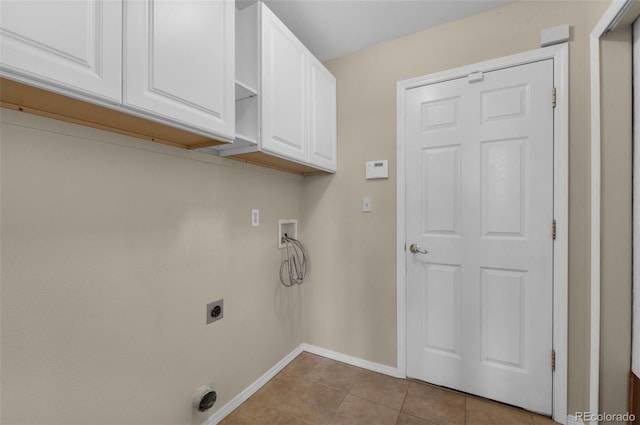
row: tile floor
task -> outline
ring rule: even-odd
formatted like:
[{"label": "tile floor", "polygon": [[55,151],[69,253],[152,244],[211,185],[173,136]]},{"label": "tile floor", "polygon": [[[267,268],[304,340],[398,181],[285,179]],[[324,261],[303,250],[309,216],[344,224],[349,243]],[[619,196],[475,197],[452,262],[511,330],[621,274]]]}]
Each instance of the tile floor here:
[{"label": "tile floor", "polygon": [[483,399],[442,389],[435,386],[387,376],[308,353],[303,352],[249,399],[219,424],[221,425],[469,425],[558,425],[546,417]]}]

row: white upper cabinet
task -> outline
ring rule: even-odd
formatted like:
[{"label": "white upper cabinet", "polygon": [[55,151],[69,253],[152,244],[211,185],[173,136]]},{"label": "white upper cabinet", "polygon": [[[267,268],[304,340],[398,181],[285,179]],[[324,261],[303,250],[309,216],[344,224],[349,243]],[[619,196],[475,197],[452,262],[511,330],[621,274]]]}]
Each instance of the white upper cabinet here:
[{"label": "white upper cabinet", "polygon": [[301,161],[307,161],[307,77],[308,51],[304,46],[267,7],[262,7],[262,14],[262,125],[262,147],[264,151]]},{"label": "white upper cabinet", "polygon": [[[234,140],[235,132],[235,1],[229,0],[0,0],[0,81],[7,90],[0,91],[0,98],[6,104],[71,120],[189,148],[215,145]],[[50,93],[33,91],[19,86],[17,82],[66,96],[52,99]],[[111,109],[107,111],[84,107],[76,99]],[[119,120],[118,113],[124,113],[130,116]]]},{"label": "white upper cabinet", "polygon": [[124,71],[124,105],[137,111],[194,127],[204,133],[224,136],[231,140],[235,135],[235,12],[234,1],[224,0],[205,1],[145,0],[125,2]]},{"label": "white upper cabinet", "polygon": [[5,106],[114,131],[189,149],[197,149],[298,173],[336,172],[336,79],[261,1],[236,12],[234,0],[0,0],[0,87],[0,99]]},{"label": "white upper cabinet", "polygon": [[[237,12],[237,58],[241,59],[238,74],[238,86],[256,86],[256,95],[240,96],[236,102],[236,110],[238,118],[238,137],[234,146],[221,146],[214,149],[224,156],[233,156],[258,162],[257,156],[244,158],[240,155],[258,152],[303,165],[297,169],[304,174],[318,170],[336,172],[336,81],[334,76],[327,70],[265,4],[260,2]],[[245,83],[257,79],[257,84]],[[252,25],[260,28],[257,32],[253,30]],[[264,164],[273,162],[267,159]]]},{"label": "white upper cabinet", "polygon": [[121,97],[122,1],[111,0],[25,1],[13,0],[2,0],[0,4],[0,70],[3,76],[53,91],[82,97],[86,95],[96,97],[104,101],[120,103]]},{"label": "white upper cabinet", "polygon": [[314,56],[309,55],[309,163],[330,171],[335,171],[337,166],[337,126],[336,119],[337,115],[336,106],[336,79]]}]

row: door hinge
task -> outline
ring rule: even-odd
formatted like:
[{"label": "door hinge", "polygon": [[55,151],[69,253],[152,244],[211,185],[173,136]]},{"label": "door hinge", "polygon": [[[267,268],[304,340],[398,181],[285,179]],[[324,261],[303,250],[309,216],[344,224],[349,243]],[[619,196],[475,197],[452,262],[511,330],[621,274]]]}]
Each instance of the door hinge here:
[{"label": "door hinge", "polygon": [[557,88],[553,87],[552,92],[552,105],[554,109],[556,106],[557,97],[556,93],[556,89]]},{"label": "door hinge", "polygon": [[551,367],[552,371],[555,371],[556,367],[556,357],[555,350],[552,350],[551,353]]},{"label": "door hinge", "polygon": [[555,218],[552,222],[552,232],[551,230],[552,239],[555,240],[556,238],[557,230],[557,226]]}]

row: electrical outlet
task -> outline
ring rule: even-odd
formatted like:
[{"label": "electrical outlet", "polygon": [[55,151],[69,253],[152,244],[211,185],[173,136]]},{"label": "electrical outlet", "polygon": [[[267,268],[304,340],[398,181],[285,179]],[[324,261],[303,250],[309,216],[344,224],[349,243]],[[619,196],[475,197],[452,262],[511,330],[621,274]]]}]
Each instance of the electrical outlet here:
[{"label": "electrical outlet", "polygon": [[224,310],[224,303],[223,299],[221,299],[207,304],[207,312],[206,323],[208,324],[214,322],[223,318]]},{"label": "electrical outlet", "polygon": [[252,227],[256,227],[259,226],[260,217],[259,216],[259,209],[252,209],[251,221],[251,225]]}]

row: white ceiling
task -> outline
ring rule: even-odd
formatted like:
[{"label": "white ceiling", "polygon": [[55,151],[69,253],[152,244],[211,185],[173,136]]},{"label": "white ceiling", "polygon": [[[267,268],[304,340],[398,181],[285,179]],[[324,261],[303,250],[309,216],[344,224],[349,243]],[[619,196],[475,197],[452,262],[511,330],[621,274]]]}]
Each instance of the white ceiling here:
[{"label": "white ceiling", "polygon": [[[509,3],[514,0],[264,0],[264,2],[307,47],[321,61],[334,58],[389,40],[396,38],[434,26],[475,14]],[[255,2],[255,0],[238,0],[241,6]]]}]

